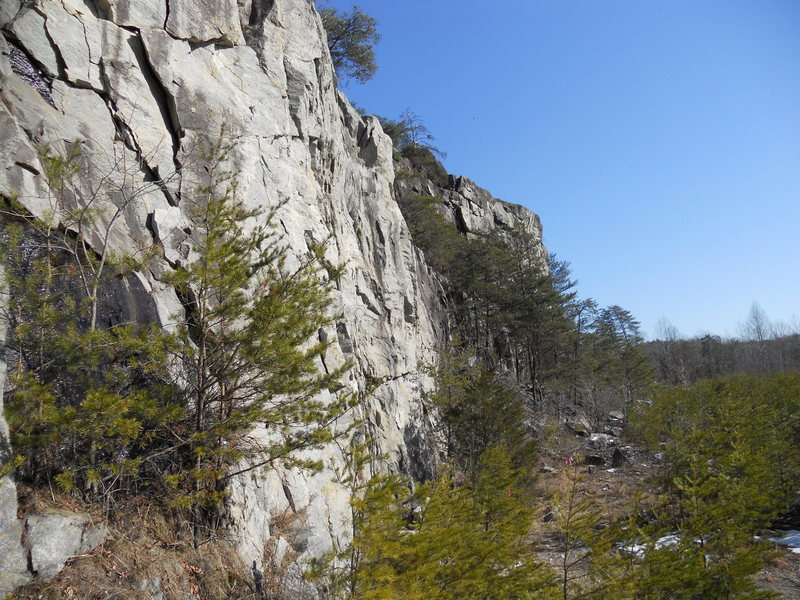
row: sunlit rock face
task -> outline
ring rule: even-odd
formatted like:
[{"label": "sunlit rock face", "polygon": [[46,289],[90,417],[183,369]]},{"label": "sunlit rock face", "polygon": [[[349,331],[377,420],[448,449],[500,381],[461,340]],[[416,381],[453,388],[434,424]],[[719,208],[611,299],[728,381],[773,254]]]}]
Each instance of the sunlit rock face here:
[{"label": "sunlit rock face", "polygon": [[[393,196],[394,172],[391,143],[374,117],[362,117],[337,89],[321,23],[311,0],[6,0],[0,11],[0,194],[17,196],[33,215],[60,211],[48,191],[36,150],[46,145],[60,154],[77,145],[87,166],[68,196],[74,205],[91,202],[98,217],[84,235],[97,251],[107,244],[113,253],[138,255],[158,246],[158,256],[143,270],[120,282],[107,301],[126,318],[157,321],[167,328],[183,314],[182,304],[162,277],[183,262],[192,260],[186,241],[192,226],[187,199],[194,193],[193,174],[202,168],[197,152],[204,140],[222,135],[233,144],[229,166],[238,173],[239,193],[248,206],[279,207],[274,222],[295,260],[313,244],[326,242],[326,260],[347,266],[334,292],[331,310],[337,322],[318,336],[331,345],[319,369],[333,369],[346,362],[353,363],[342,392],[358,392],[361,405],[335,425],[343,432],[357,418],[364,421],[380,466],[424,478],[435,469],[436,456],[422,399],[432,382],[419,366],[436,362],[436,349],[447,329],[441,287],[415,247]],[[230,513],[240,555],[260,569],[266,546],[317,556],[348,537],[348,490],[338,482],[336,465],[341,466],[341,449],[334,445],[313,455],[328,466],[317,474],[285,469],[257,469],[236,477],[231,486]],[[533,215],[505,211],[483,197],[483,192],[465,180],[452,192],[475,206],[474,217],[531,222]],[[7,480],[0,489],[4,515],[17,513]],[[14,519],[2,519],[0,540],[19,538]]]}]

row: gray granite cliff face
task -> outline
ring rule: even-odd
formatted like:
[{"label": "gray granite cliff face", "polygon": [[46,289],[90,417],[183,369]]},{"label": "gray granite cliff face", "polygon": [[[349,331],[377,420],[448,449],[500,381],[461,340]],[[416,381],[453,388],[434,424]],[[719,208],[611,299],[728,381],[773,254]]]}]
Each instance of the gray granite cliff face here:
[{"label": "gray granite cliff face", "polygon": [[[364,397],[359,409],[342,420],[364,419],[374,440],[374,452],[386,455],[383,467],[424,477],[436,466],[422,394],[432,383],[418,365],[435,362],[446,319],[438,281],[415,248],[393,196],[394,171],[391,142],[374,117],[362,117],[338,90],[319,18],[311,0],[5,0],[0,9],[0,195],[15,195],[35,216],[61,210],[52,205],[36,149],[46,145],[60,154],[77,145],[88,166],[69,195],[76,204],[92,202],[99,217],[85,236],[98,252],[106,245],[113,253],[138,254],[157,244],[161,254],[144,270],[120,285],[117,295],[127,314],[154,316],[167,328],[184,309],[162,276],[189,257],[184,232],[191,224],[182,199],[191,193],[198,143],[222,130],[233,143],[232,163],[239,174],[239,192],[249,206],[281,206],[274,221],[297,257],[312,243],[328,240],[326,259],[347,268],[334,294],[333,310],[339,317],[335,326],[318,334],[332,344],[321,368],[333,368],[349,360],[354,365],[345,384]],[[318,556],[348,536],[348,491],[337,482],[333,466],[313,476],[298,470],[252,471],[232,482],[231,511],[239,552],[248,564],[261,563],[267,543]],[[0,487],[0,543],[0,573],[0,596],[24,576],[13,484],[7,477]],[[531,212],[485,200],[484,193],[464,179],[453,192],[466,203],[461,216],[477,229],[501,222],[539,223]],[[335,445],[316,456],[332,466],[342,459]],[[288,532],[273,527],[298,514]],[[6,439],[5,423],[0,417],[0,438]]]},{"label": "gray granite cliff face", "polygon": [[456,225],[459,232],[470,237],[484,235],[494,231],[502,233],[510,232],[519,227],[530,233],[538,244],[541,257],[545,259],[546,251],[542,243],[542,226],[538,216],[525,207],[495,198],[488,190],[480,187],[465,176],[444,175],[444,167],[438,163],[421,168],[414,166],[411,161],[402,157],[399,153],[395,155],[397,175],[394,186],[397,198],[413,196],[436,196],[442,199],[443,216]]}]

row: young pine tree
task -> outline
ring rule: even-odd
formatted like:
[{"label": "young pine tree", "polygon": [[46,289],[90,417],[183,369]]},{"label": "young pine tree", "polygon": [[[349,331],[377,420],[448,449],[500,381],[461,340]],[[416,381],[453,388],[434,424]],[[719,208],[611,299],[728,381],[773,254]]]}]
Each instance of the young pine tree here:
[{"label": "young pine tree", "polygon": [[[333,422],[352,404],[351,394],[335,393],[341,386],[339,380],[349,365],[323,373],[317,367],[327,344],[318,340],[319,331],[333,322],[329,309],[330,284],[340,271],[325,264],[322,246],[313,246],[297,266],[289,270],[285,249],[272,231],[271,215],[259,208],[247,209],[238,197],[236,175],[225,168],[230,148],[221,140],[208,145],[203,152],[204,176],[191,199],[193,261],[177,269],[168,279],[184,299],[187,320],[178,330],[178,360],[182,376],[177,382],[191,420],[187,425],[182,469],[167,479],[180,506],[191,507],[195,527],[213,518],[226,496],[226,481],[238,473],[277,462],[314,468],[320,467],[297,459],[298,450],[319,447],[334,438]],[[263,435],[252,435],[256,427],[263,427]]]},{"label": "young pine tree", "polygon": [[492,446],[504,446],[511,456],[515,467],[530,466],[536,458],[535,444],[526,429],[525,423],[527,415],[526,409],[518,393],[501,382],[495,373],[479,362],[472,353],[464,348],[442,353],[440,363],[433,371],[436,387],[429,399],[438,412],[438,426],[445,459],[452,462],[465,473],[474,473],[484,452]]},{"label": "young pine tree", "polygon": [[[473,481],[466,481],[449,467],[435,481],[420,486],[412,494],[406,481],[394,476],[376,475],[354,496],[354,539],[351,547],[337,557],[347,568],[334,569],[335,562],[328,563],[327,572],[334,574],[333,583],[326,588],[334,599],[460,600],[467,598],[491,600],[536,600],[554,597],[550,571],[534,559],[528,538],[532,515],[522,472],[514,468],[507,450],[491,446],[482,456]],[[315,574],[318,579],[327,571],[318,569]]]},{"label": "young pine tree", "polygon": [[559,592],[557,597],[566,600],[590,599],[594,600],[631,598],[627,588],[629,584],[626,576],[627,560],[615,550],[615,543],[619,541],[619,530],[611,524],[604,522],[602,510],[588,492],[578,466],[567,466],[563,473],[562,486],[554,493],[551,503],[554,519],[550,524],[551,531],[556,535],[558,547],[561,556],[556,568]]},{"label": "young pine tree", "polygon": [[661,598],[668,588],[676,597],[761,598],[769,595],[756,589],[751,578],[769,556],[769,550],[753,540],[753,536],[793,502],[800,476],[796,421],[800,375],[754,376],[741,376],[699,382],[688,388],[661,388],[654,393],[652,405],[641,408],[636,417],[651,444],[657,445],[664,455],[661,483],[665,492],[666,510],[671,517],[664,529],[676,535],[676,544],[667,552],[653,553],[645,563],[652,576],[644,582],[642,597]]},{"label": "young pine tree", "polygon": [[[18,476],[34,484],[55,481],[65,490],[83,493],[85,499],[98,500],[109,506],[117,495],[146,489],[152,482],[153,464],[145,459],[150,451],[168,440],[170,426],[182,419],[183,411],[159,380],[166,364],[169,337],[153,324],[124,322],[121,315],[114,317],[103,297],[117,281],[130,275],[131,261],[113,256],[107,242],[125,205],[143,190],[121,185],[115,198],[118,203],[101,226],[94,205],[111,205],[99,187],[80,203],[76,199],[73,180],[86,168],[75,151],[61,157],[44,148],[39,154],[49,191],[50,210],[38,218],[29,213],[15,198],[6,198],[2,203],[5,307],[1,316],[8,328],[9,373],[6,408]],[[96,252],[83,236],[89,230],[100,231],[101,248]],[[121,175],[112,169],[108,176]]]}]

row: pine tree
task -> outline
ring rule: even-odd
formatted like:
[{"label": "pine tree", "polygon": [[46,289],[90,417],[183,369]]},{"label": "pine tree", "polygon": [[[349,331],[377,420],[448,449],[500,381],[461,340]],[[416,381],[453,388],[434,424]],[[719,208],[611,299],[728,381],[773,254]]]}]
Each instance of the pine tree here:
[{"label": "pine tree", "polygon": [[327,35],[327,40],[332,62],[338,76],[343,79],[354,79],[360,83],[364,83],[373,77],[378,68],[375,62],[374,46],[380,41],[381,37],[377,30],[377,21],[372,17],[364,12],[357,6],[353,6],[352,12],[341,12],[334,8],[324,6],[320,10],[320,16]]},{"label": "pine tree", "polygon": [[453,462],[463,473],[473,473],[476,469],[481,456],[491,446],[503,445],[508,450],[516,467],[530,466],[536,457],[535,445],[526,427],[527,411],[517,391],[503,384],[495,373],[488,369],[467,349],[459,348],[442,353],[439,366],[431,371],[435,379],[435,389],[428,399],[436,410],[438,427],[443,443],[443,453],[446,460]]},{"label": "pine tree", "polygon": [[532,600],[554,597],[550,570],[535,560],[528,539],[532,512],[523,472],[514,468],[507,451],[501,447],[490,447],[482,456],[472,481],[466,481],[451,468],[445,469],[435,481],[420,486],[412,493],[408,482],[391,475],[375,475],[354,495],[354,538],[351,546],[335,556],[344,567],[339,569],[333,556],[324,564],[317,564],[310,577],[326,584],[322,587],[331,597],[344,599],[451,600],[473,599]]},{"label": "pine tree", "polygon": [[555,518],[550,522],[550,529],[557,537],[561,559],[556,568],[560,598],[564,600],[575,600],[584,598],[621,600],[628,597],[627,564],[623,556],[616,551],[615,546],[620,540],[620,529],[613,524],[605,521],[601,508],[586,490],[585,483],[578,466],[569,466],[564,469],[562,485],[551,498],[551,510]]},{"label": "pine tree", "polygon": [[[167,479],[179,505],[191,507],[195,526],[212,518],[226,497],[226,480],[242,472],[277,462],[317,469],[320,465],[297,459],[297,450],[320,447],[334,438],[333,422],[352,405],[353,395],[335,392],[341,388],[339,381],[349,364],[322,374],[318,368],[319,357],[326,351],[326,343],[311,341],[333,318],[328,309],[331,282],[341,271],[325,262],[323,246],[313,246],[297,267],[288,269],[286,250],[272,231],[271,214],[245,207],[237,195],[236,174],[226,169],[230,147],[221,138],[203,149],[204,176],[190,200],[194,228],[191,239],[194,259],[167,278],[184,298],[187,319],[179,329],[176,357],[181,376],[174,384],[179,387],[191,418],[184,441],[185,462],[181,471]],[[265,435],[259,437],[251,434],[255,427],[264,427]]]},{"label": "pine tree", "polygon": [[[769,595],[756,590],[751,578],[769,555],[768,549],[753,541],[753,535],[789,506],[800,481],[800,458],[796,444],[798,429],[796,418],[800,385],[800,375],[783,375],[767,377],[735,377],[701,382],[688,388],[661,388],[654,394],[652,405],[642,408],[635,417],[650,443],[658,445],[664,456],[661,479],[666,495],[666,509],[671,518],[661,531],[676,535],[676,545],[667,552],[656,553],[644,563],[653,576],[642,584],[650,597],[657,597],[668,588],[681,597],[747,598],[761,598]],[[680,564],[679,579],[674,573],[676,564]]]},{"label": "pine tree", "polygon": [[[2,315],[9,328],[9,386],[6,407],[17,474],[32,482],[56,481],[66,490],[82,492],[87,499],[101,500],[108,506],[117,495],[147,488],[153,467],[145,459],[149,450],[169,438],[169,427],[181,419],[183,411],[160,382],[170,338],[153,324],[125,322],[111,313],[102,296],[117,278],[129,277],[134,261],[112,255],[107,244],[121,211],[149,187],[117,186],[116,205],[100,226],[98,205],[106,202],[101,188],[95,189],[76,206],[72,181],[87,168],[76,151],[61,157],[45,148],[39,152],[48,186],[50,211],[36,218],[13,198],[4,199],[2,210],[5,226],[2,238],[6,308]],[[93,251],[84,236],[91,228],[102,230],[100,252]],[[126,177],[113,169],[108,175]]]}]

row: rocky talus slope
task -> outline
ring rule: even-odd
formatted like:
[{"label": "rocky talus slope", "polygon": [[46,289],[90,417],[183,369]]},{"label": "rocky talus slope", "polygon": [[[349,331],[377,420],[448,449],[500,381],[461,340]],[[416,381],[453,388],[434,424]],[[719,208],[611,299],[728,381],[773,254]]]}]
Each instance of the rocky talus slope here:
[{"label": "rocky talus slope", "polygon": [[[122,319],[156,320],[166,327],[184,312],[181,302],[162,276],[191,258],[186,241],[192,226],[184,200],[192,191],[200,141],[221,131],[234,145],[231,158],[239,177],[241,198],[250,206],[280,206],[275,222],[297,258],[313,243],[327,242],[327,260],[347,267],[334,295],[335,326],[318,336],[333,343],[319,368],[332,369],[348,360],[353,363],[346,385],[363,396],[360,408],[344,420],[363,418],[375,441],[374,452],[386,455],[385,467],[423,478],[435,467],[435,453],[421,396],[432,384],[418,365],[436,362],[436,347],[446,334],[446,316],[440,284],[414,245],[393,196],[395,175],[391,143],[374,117],[362,117],[338,90],[321,23],[311,0],[2,0],[0,8],[0,195],[14,196],[34,215],[61,214],[48,191],[37,150],[45,146],[61,155],[78,146],[86,166],[67,196],[74,207],[92,203],[98,217],[84,235],[95,249],[134,256],[157,246],[160,254],[143,270],[120,282],[110,301]],[[266,543],[276,541],[275,520],[288,513],[303,515],[279,544],[292,544],[296,551],[319,555],[347,536],[348,494],[328,469],[313,476],[294,470],[246,473],[232,483],[231,506],[237,549],[245,563],[260,566]],[[14,480],[0,479],[0,597],[30,577],[31,571],[48,572],[101,537],[91,528],[79,527],[59,556],[47,556],[54,531],[67,532],[69,515],[30,515],[18,510]],[[448,193],[472,232],[520,222],[538,231],[538,219],[526,210],[503,204],[464,179]],[[0,451],[7,453],[7,428],[0,409]],[[328,463],[340,460],[335,446],[317,456]]]}]

